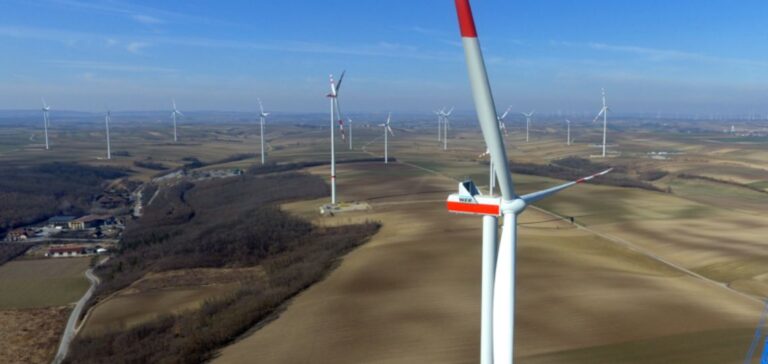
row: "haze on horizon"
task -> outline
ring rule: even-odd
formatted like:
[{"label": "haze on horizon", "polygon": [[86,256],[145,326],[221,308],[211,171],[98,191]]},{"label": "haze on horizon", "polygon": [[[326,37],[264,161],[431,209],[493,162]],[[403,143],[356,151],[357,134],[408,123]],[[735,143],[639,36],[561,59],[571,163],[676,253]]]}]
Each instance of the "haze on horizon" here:
[{"label": "haze on horizon", "polygon": [[[372,0],[286,1],[184,1],[150,2],[55,0],[27,1],[5,0],[0,13],[0,77],[0,109],[37,109],[42,96],[57,109],[95,111],[108,107],[123,110],[164,110],[175,97],[181,110],[215,110],[254,111],[260,96],[271,111],[318,112],[326,110],[327,74],[348,70],[343,92],[345,110],[352,112],[380,111],[425,112],[444,105],[454,105],[459,109],[472,109],[462,52],[452,3],[429,1],[403,3]],[[580,112],[598,111],[600,87],[607,88],[610,107],[618,113],[768,113],[764,101],[768,96],[768,26],[763,19],[768,3],[752,0],[735,3],[723,0],[615,2],[603,0],[535,2],[493,0],[475,3],[476,15],[499,109],[511,104],[517,110]]]}]

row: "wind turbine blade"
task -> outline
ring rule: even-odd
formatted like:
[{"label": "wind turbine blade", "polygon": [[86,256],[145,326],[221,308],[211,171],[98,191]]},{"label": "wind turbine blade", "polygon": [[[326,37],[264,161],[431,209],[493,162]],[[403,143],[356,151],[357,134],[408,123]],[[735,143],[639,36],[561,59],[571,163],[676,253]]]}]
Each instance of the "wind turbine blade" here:
[{"label": "wind turbine blade", "polygon": [[507,159],[506,149],[498,126],[497,113],[487,73],[480,46],[469,0],[455,0],[455,3],[470,82],[478,119],[483,133],[485,143],[489,148],[493,160],[505,162],[503,163],[493,163],[503,200],[510,201],[516,197]]},{"label": "wind turbine blade", "polygon": [[263,106],[261,101],[260,98],[257,98],[260,109],[261,114],[263,117],[265,113],[264,112]]},{"label": "wind turbine blade", "polygon": [[527,205],[540,200],[556,193],[560,191],[575,185],[581,183],[588,181],[596,177],[604,175],[610,172],[614,168],[610,168],[601,172],[569,182],[551,188],[528,194],[521,196],[521,198]]},{"label": "wind turbine blade", "polygon": [[454,110],[454,107],[450,107],[452,108],[446,113],[446,116],[450,116]]},{"label": "wind turbine blade", "polygon": [[386,127],[389,132],[393,137],[394,135],[394,133],[392,129],[388,124]]},{"label": "wind turbine blade", "polygon": [[337,82],[335,86],[335,91],[337,95],[340,89],[340,86],[342,82],[346,71],[344,70],[340,76],[338,81]]},{"label": "wind turbine blade", "polygon": [[177,105],[176,107],[175,99],[172,99],[172,105],[174,110],[177,110]]},{"label": "wind turbine blade", "polygon": [[602,108],[595,118],[594,117],[593,122],[596,122],[600,116],[602,116],[605,111],[605,108]]},{"label": "wind turbine blade", "polygon": [[503,114],[500,119],[503,120],[505,119],[511,110],[512,106],[509,106]]}]

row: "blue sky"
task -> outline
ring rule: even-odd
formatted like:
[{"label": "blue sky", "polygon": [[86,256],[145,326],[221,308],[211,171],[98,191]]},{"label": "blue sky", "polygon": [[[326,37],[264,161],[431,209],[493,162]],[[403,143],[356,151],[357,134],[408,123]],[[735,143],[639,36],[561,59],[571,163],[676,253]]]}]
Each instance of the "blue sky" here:
[{"label": "blue sky", "polygon": [[[379,0],[185,1],[111,1],[49,0],[28,1],[0,0],[0,109],[37,108],[42,95],[56,108],[74,110],[157,110],[167,108],[171,98],[176,98],[181,110],[255,110],[255,97],[261,97],[270,111],[326,111],[327,74],[348,70],[341,97],[345,111],[428,111],[447,104],[469,111],[472,107],[452,0],[383,1]],[[601,86],[607,89],[610,106],[617,112],[768,113],[768,1],[650,1],[537,1],[475,0],[473,6],[499,109],[512,104],[515,110],[566,111],[597,111]]]}]

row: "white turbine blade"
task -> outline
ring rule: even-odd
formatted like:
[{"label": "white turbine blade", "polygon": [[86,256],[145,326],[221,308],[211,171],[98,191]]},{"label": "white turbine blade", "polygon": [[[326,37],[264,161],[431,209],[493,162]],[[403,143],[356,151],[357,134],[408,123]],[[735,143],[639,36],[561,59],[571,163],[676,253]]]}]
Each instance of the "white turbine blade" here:
[{"label": "white turbine blade", "polygon": [[262,116],[265,116],[264,109],[261,101],[260,98],[257,98],[258,103],[260,108],[260,111]]},{"label": "white turbine blade", "polygon": [[452,108],[447,112],[445,116],[450,116],[454,110],[454,107],[450,107]]},{"label": "white turbine blade", "polygon": [[[498,126],[497,113],[488,77],[476,31],[469,0],[456,0],[455,4],[457,12],[470,82],[478,119],[481,127],[485,142],[489,149],[493,160],[504,161],[508,160],[502,136]],[[494,166],[503,200],[510,201],[516,197],[508,163],[495,163]]]},{"label": "white turbine blade", "polygon": [[601,172],[569,182],[551,188],[528,194],[521,196],[521,199],[527,204],[533,203],[574,185],[588,181],[596,177],[604,175],[610,172],[614,168],[610,168]]},{"label": "white turbine blade", "polygon": [[394,135],[394,133],[392,129],[388,124],[386,127],[389,132],[393,137]]},{"label": "white turbine blade", "polygon": [[177,110],[177,105],[176,107],[175,99],[172,99],[172,105],[174,110]]},{"label": "white turbine blade", "polygon": [[605,111],[605,107],[604,109],[603,107],[593,120],[593,122],[596,122],[600,116],[602,116]]},{"label": "white turbine blade", "polygon": [[512,106],[509,106],[500,118],[503,121],[507,116],[511,110]]}]

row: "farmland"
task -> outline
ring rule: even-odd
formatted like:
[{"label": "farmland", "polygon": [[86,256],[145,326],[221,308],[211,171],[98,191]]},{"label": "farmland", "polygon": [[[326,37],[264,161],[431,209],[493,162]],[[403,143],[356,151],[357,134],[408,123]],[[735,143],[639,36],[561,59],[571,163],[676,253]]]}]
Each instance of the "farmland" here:
[{"label": "farmland", "polygon": [[[592,157],[599,135],[590,129],[575,129],[576,144],[566,148],[561,130],[542,122],[528,144],[518,127],[507,137],[509,157],[523,174],[514,174],[516,191],[522,194],[560,183],[557,172],[583,173],[585,167],[561,162],[572,155],[595,164],[615,167],[613,178],[642,182],[652,188],[630,188],[611,183],[581,185],[537,204],[524,213],[520,224],[517,356],[529,363],[627,362],[632,363],[740,363],[760,314],[760,299],[768,295],[768,257],[762,237],[767,235],[763,186],[768,179],[768,151],[761,145],[709,133],[692,135],[626,127],[623,134],[611,133],[616,149],[606,161]],[[370,210],[320,217],[317,208],[327,201],[326,190],[282,204],[282,211],[321,227],[336,227],[373,221],[383,224],[369,242],[349,252],[326,277],[286,302],[266,321],[259,321],[228,346],[213,348],[214,362],[233,363],[256,359],[267,362],[475,362],[479,348],[480,223],[476,218],[447,214],[443,201],[460,180],[470,176],[484,189],[488,176],[488,162],[477,156],[483,152],[481,137],[472,124],[457,123],[445,152],[425,122],[394,122],[396,137],[390,138],[390,155],[398,160],[387,166],[374,162],[338,164],[340,200],[366,202]],[[194,262],[207,262],[202,255],[176,260],[177,250],[145,250],[132,242],[128,246],[175,270],[161,272],[156,265],[141,266],[140,254],[113,261],[109,266],[142,267],[128,281],[106,281],[109,287],[86,321],[83,337],[136,328],[154,322],[153,330],[165,327],[167,315],[193,315],[209,299],[238,291],[238,286],[213,279],[221,270],[251,269],[241,250],[221,251],[210,259],[232,256],[242,267],[208,262],[207,273],[195,273]],[[142,167],[149,161],[174,169],[198,160],[197,171],[225,168],[249,169],[258,162],[255,126],[236,122],[224,124],[191,124],[181,127],[182,143],[167,143],[168,131],[148,124],[144,132],[127,126],[116,127],[115,144],[134,145],[129,154],[107,161],[98,159],[99,145],[83,130],[59,136],[69,162],[131,169],[130,180],[147,181],[162,171]],[[230,182],[210,182],[214,192],[161,188],[153,204],[147,215],[168,226],[190,219],[201,227],[211,218],[258,203],[231,189]],[[268,162],[308,164],[299,170],[328,181],[327,127],[276,123],[268,131]],[[356,129],[354,150],[337,143],[338,160],[374,158],[384,153],[379,129],[361,126]],[[20,165],[42,154],[32,144],[9,153],[0,152],[0,159]],[[178,238],[180,253],[186,241],[201,243],[215,234]],[[152,232],[141,226],[129,227],[129,235]],[[265,188],[244,176],[249,190]],[[220,196],[230,202],[219,207],[211,196]],[[650,158],[658,151],[674,152],[663,158]],[[269,167],[253,176],[270,177]],[[559,217],[575,217],[575,226]],[[179,204],[178,196],[192,197]],[[45,157],[39,163],[59,160]]]}]

